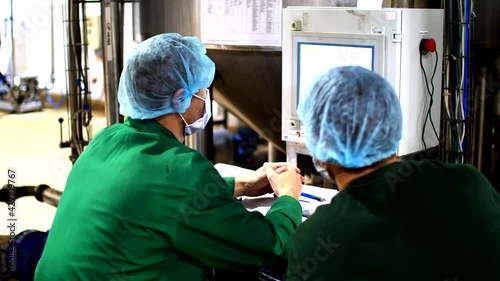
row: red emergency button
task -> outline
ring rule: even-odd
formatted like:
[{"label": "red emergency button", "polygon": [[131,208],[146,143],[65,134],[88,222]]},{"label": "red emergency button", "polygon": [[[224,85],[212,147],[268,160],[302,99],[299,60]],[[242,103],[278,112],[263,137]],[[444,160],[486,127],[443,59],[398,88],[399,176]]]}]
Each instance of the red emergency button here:
[{"label": "red emergency button", "polygon": [[424,41],[424,49],[429,52],[435,52],[436,50],[436,41],[432,38],[431,38]]},{"label": "red emergency button", "polygon": [[436,43],[435,39],[431,38],[427,39],[423,39],[421,40],[419,48],[420,48],[420,52],[424,55],[430,52],[432,53],[436,51]]}]

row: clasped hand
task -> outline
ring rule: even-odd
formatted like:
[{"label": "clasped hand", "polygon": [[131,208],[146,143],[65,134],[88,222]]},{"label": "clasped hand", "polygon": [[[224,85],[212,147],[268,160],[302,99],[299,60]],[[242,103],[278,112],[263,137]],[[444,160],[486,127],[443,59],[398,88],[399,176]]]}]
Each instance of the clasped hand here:
[{"label": "clasped hand", "polygon": [[259,196],[274,192],[277,197],[288,195],[298,199],[300,195],[304,178],[300,173],[300,169],[288,163],[266,163],[260,168],[251,174],[244,176],[236,177],[235,182],[234,197],[245,196]]}]

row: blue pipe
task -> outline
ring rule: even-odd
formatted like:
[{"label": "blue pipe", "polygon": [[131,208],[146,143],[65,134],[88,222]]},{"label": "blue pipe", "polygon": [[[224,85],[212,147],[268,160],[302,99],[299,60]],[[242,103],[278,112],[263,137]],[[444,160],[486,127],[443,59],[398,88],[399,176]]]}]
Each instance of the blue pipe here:
[{"label": "blue pipe", "polygon": [[62,95],[61,96],[58,102],[54,102],[51,97],[49,93],[48,89],[46,89],[46,99],[49,104],[51,104],[52,107],[57,108],[61,106],[65,100],[65,95],[60,94]]},{"label": "blue pipe", "polygon": [[[469,62],[469,44],[470,16],[470,0],[465,0],[465,35],[465,39],[464,68],[465,66],[464,73],[464,95],[463,99],[464,115],[464,119],[467,119],[468,111],[467,113],[468,107],[468,94],[469,96],[468,90]],[[466,141],[464,140],[463,146],[463,150],[465,150],[466,145]]]}]

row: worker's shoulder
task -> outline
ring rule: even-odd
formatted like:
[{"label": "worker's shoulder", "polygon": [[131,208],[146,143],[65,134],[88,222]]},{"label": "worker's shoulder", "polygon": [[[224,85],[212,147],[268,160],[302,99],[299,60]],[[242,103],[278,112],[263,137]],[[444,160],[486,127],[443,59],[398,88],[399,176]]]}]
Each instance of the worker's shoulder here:
[{"label": "worker's shoulder", "polygon": [[389,168],[385,174],[383,180],[393,189],[401,189],[412,190],[419,193],[423,192],[448,192],[456,187],[462,186],[481,185],[490,185],[488,181],[477,169],[470,165],[444,163],[438,160],[422,160],[418,161],[402,161]]},{"label": "worker's shoulder", "polygon": [[488,179],[475,167],[469,164],[444,164],[447,166],[449,174],[448,175],[448,180],[453,181],[458,184],[470,184],[475,186],[482,185],[491,185]]},{"label": "worker's shoulder", "polygon": [[93,144],[105,142],[111,142],[116,141],[119,139],[126,139],[130,138],[131,134],[135,132],[137,130],[136,129],[121,123],[117,123],[112,125],[102,129],[102,130],[98,131],[91,141],[91,145],[93,142]]},{"label": "worker's shoulder", "polygon": [[466,164],[461,164],[445,163],[441,161],[437,160],[423,160],[419,161],[402,161],[399,165],[396,172],[405,173],[410,175],[415,172],[419,172],[427,175],[432,174],[446,176],[480,176],[481,174],[476,168],[470,165]]},{"label": "worker's shoulder", "polygon": [[171,151],[167,151],[167,153],[170,153],[175,154],[175,161],[182,160],[188,161],[192,161],[209,162],[200,152],[185,145],[180,143],[178,143],[178,144],[172,147]]},{"label": "worker's shoulder", "polygon": [[437,160],[423,160],[425,161],[414,162],[413,164],[420,173],[418,173],[419,178],[426,182],[430,181],[441,185],[450,187],[467,186],[479,186],[477,185],[489,186],[490,184],[486,178],[478,169],[471,165],[467,164],[444,163]]},{"label": "worker's shoulder", "polygon": [[468,179],[484,179],[484,177],[480,171],[472,165],[468,164],[444,163],[440,161],[435,160],[429,161],[424,161],[425,166],[428,170],[432,170],[446,175],[451,178],[454,178],[459,180]]},{"label": "worker's shoulder", "polygon": [[203,155],[198,151],[190,148],[180,143],[179,144],[169,148],[162,153],[161,159],[167,163],[171,167],[173,171],[180,171],[178,172],[190,171],[193,175],[198,172],[202,173],[211,170],[216,171],[212,162],[211,162]]}]

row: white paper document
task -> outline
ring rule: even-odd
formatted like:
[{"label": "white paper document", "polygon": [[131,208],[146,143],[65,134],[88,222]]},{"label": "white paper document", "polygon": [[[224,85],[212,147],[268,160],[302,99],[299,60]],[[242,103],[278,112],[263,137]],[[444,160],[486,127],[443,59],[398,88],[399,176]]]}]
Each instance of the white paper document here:
[{"label": "white paper document", "polygon": [[[316,211],[317,208],[322,205],[328,204],[332,201],[330,200],[339,192],[332,189],[328,189],[312,186],[307,185],[303,185],[303,192],[317,196],[326,200],[321,202],[316,200],[301,196],[298,202],[302,205],[303,216],[302,220],[305,220]],[[265,215],[267,214],[276,199],[273,194],[270,194],[257,197],[242,197],[242,204],[250,211],[257,211]]]},{"label": "white paper document", "polygon": [[201,0],[201,37],[203,42],[209,44],[238,45],[271,46],[281,46],[281,20],[282,0]]}]

